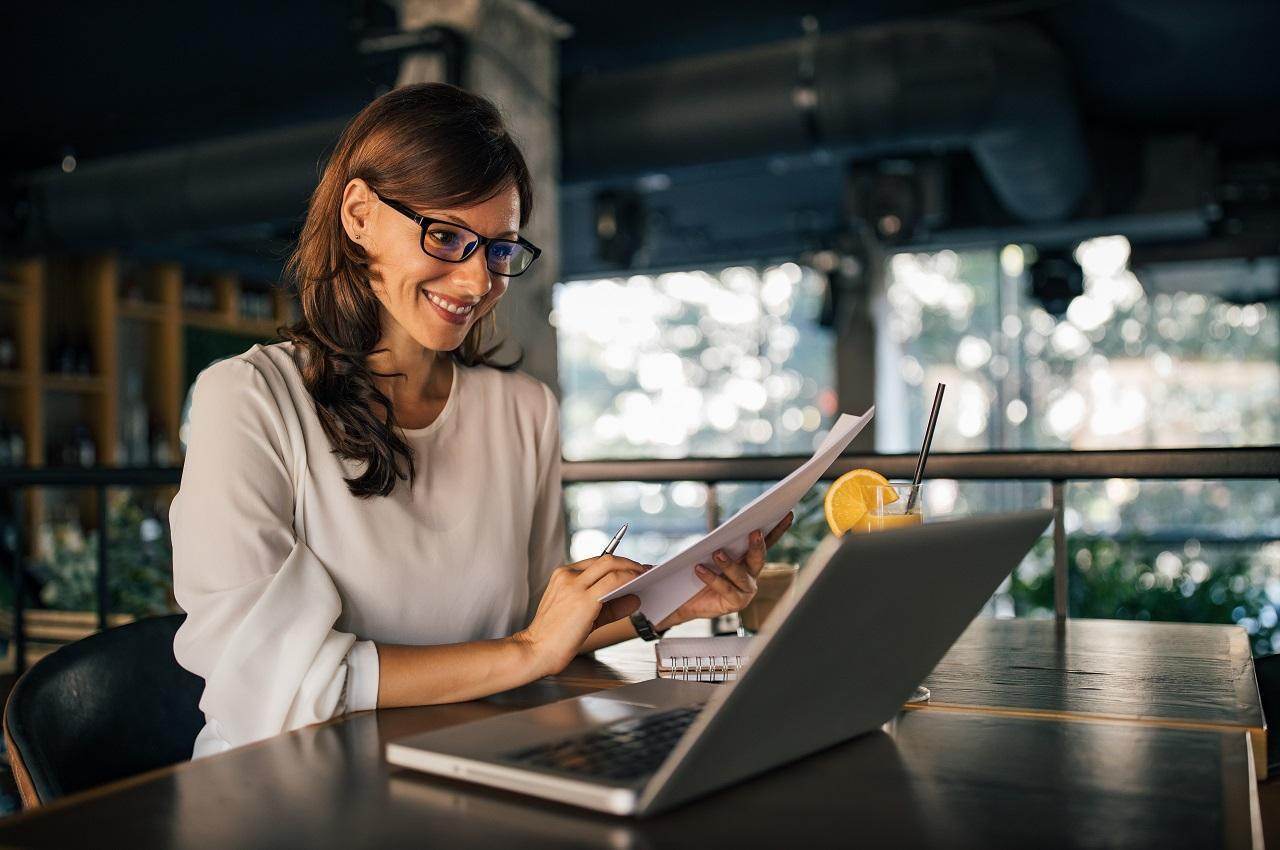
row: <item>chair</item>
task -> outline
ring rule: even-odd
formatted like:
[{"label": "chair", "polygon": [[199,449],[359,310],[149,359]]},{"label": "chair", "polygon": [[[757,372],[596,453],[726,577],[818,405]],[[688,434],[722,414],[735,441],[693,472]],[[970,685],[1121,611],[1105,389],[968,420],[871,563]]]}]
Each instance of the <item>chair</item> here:
[{"label": "chair", "polygon": [[186,616],[180,614],[146,619],[104,631],[61,648],[39,661],[17,681],[6,703],[3,722],[5,741],[24,807],[39,806],[67,794],[189,759],[197,735],[205,721],[198,706],[205,680],[181,668],[173,656],[173,637]]}]

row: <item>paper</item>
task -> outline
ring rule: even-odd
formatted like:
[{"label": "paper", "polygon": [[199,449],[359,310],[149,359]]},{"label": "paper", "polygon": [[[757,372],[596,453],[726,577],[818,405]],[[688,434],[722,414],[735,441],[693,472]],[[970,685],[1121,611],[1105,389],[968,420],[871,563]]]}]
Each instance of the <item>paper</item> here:
[{"label": "paper", "polygon": [[860,417],[845,413],[838,418],[827,437],[811,458],[773,487],[761,494],[714,530],[679,553],[601,598],[601,603],[625,595],[639,595],[640,611],[655,625],[706,586],[693,570],[695,564],[702,563],[713,571],[718,571],[711,553],[722,548],[731,560],[736,560],[746,555],[749,534],[758,529],[767,534],[804,496],[872,418],[874,411],[874,406]]}]

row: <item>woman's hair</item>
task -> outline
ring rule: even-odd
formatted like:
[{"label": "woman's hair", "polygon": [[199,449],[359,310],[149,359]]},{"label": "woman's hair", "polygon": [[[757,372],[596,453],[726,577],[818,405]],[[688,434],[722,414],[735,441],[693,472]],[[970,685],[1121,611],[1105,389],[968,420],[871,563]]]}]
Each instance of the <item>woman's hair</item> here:
[{"label": "woman's hair", "polygon": [[[373,376],[388,377],[404,373],[374,373],[366,362],[381,337],[380,304],[370,288],[367,253],[347,236],[340,219],[340,206],[347,183],[361,177],[377,194],[413,205],[439,209],[481,203],[514,186],[519,195],[521,227],[527,223],[532,209],[532,184],[524,158],[489,100],[449,84],[430,83],[400,87],[375,99],[348,123],[341,135],[310,200],[305,223],[285,269],[300,291],[301,320],[277,331],[302,351],[301,371],[322,425],[338,456],[366,463],[359,477],[344,479],[355,496],[389,495],[402,477],[413,483],[415,471],[413,450],[396,430],[391,401],[376,387]],[[515,362],[501,366],[488,359],[502,344],[481,351],[482,322],[496,322],[493,308],[476,322],[450,357],[461,366],[484,365],[511,372],[524,362],[523,350]]]}]

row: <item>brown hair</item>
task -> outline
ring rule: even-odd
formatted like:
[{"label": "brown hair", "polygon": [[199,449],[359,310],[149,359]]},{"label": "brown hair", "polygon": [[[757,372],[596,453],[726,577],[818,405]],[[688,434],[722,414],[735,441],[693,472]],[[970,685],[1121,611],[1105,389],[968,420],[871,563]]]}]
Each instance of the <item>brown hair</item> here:
[{"label": "brown hair", "polygon": [[[367,464],[359,477],[345,479],[352,494],[360,498],[391,493],[398,479],[415,480],[414,450],[393,427],[395,419],[390,400],[374,384],[373,376],[388,377],[404,373],[375,373],[366,362],[381,336],[379,302],[369,287],[367,254],[343,229],[338,208],[348,181],[360,177],[379,195],[426,207],[467,206],[485,201],[514,185],[520,197],[520,226],[527,224],[532,208],[532,186],[526,163],[495,107],[489,100],[449,84],[429,83],[401,87],[379,96],[346,125],[311,197],[305,222],[285,271],[299,289],[302,319],[278,332],[305,354],[299,365],[322,425],[338,456]],[[492,309],[472,326],[461,344],[448,355],[462,366],[484,365],[511,372],[523,363],[523,350],[514,363],[499,365],[488,359],[502,344],[481,351],[482,324],[486,318],[496,323]],[[377,403],[384,413],[380,419],[372,404]]]}]

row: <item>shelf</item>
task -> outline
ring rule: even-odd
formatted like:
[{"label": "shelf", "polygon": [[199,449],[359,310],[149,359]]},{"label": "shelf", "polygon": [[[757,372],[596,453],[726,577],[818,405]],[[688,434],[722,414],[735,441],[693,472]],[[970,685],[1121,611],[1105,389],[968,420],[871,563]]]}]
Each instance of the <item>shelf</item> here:
[{"label": "shelf", "polygon": [[27,386],[27,378],[26,374],[19,370],[13,369],[4,369],[0,371],[0,387],[5,387],[20,388]]},{"label": "shelf", "polygon": [[193,310],[188,309],[183,312],[183,323],[189,325],[209,329],[247,335],[273,337],[278,323],[274,320],[252,319],[230,316],[221,312]]},{"label": "shelf", "polygon": [[57,392],[74,393],[101,393],[104,387],[104,383],[101,377],[96,375],[87,375],[47,373],[43,377],[43,384],[46,390]]},{"label": "shelf", "polygon": [[[92,611],[70,611],[35,608],[26,608],[24,612],[24,631],[28,640],[40,642],[69,642],[81,639],[97,631],[97,613]],[[7,638],[12,636],[14,631],[14,616],[11,610],[2,610],[0,614],[0,636]],[[109,627],[124,625],[136,619],[132,615],[120,613],[110,613],[107,619]]]},{"label": "shelf", "polygon": [[118,308],[119,317],[147,321],[164,321],[168,316],[168,309],[165,305],[153,302],[137,301],[120,301]]}]

